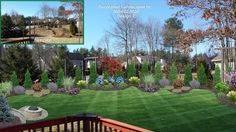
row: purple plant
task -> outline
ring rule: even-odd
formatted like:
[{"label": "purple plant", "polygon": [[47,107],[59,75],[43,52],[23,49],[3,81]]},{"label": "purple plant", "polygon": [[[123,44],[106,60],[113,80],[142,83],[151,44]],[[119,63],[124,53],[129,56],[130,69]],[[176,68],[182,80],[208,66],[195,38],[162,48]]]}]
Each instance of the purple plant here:
[{"label": "purple plant", "polygon": [[79,93],[79,89],[77,88],[71,88],[68,92],[68,94],[73,95],[77,95]]},{"label": "purple plant", "polygon": [[196,80],[193,80],[189,82],[190,87],[193,88],[200,88],[200,82]]},{"label": "purple plant", "polygon": [[24,94],[25,92],[25,88],[22,86],[16,86],[13,88],[13,92],[18,95],[19,94]]},{"label": "purple plant", "polygon": [[140,84],[139,85],[140,90],[141,89],[145,89],[145,85],[146,84],[142,83]]},{"label": "purple plant", "polygon": [[50,91],[55,92],[57,91],[58,87],[56,83],[50,82],[52,83],[47,84],[47,87]]},{"label": "purple plant", "polygon": [[57,88],[57,93],[65,93],[67,91],[63,88],[59,88],[58,90]]},{"label": "purple plant", "polygon": [[163,87],[170,85],[170,81],[167,79],[161,79],[159,82],[160,86]]}]

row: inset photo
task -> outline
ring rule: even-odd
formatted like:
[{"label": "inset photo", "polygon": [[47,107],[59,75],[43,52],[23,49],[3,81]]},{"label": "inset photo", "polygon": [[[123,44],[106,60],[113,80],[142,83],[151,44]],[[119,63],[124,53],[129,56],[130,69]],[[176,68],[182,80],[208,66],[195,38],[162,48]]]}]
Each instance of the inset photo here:
[{"label": "inset photo", "polygon": [[1,44],[84,44],[84,0],[77,0],[75,1],[66,1],[68,2],[60,1],[1,1]]}]

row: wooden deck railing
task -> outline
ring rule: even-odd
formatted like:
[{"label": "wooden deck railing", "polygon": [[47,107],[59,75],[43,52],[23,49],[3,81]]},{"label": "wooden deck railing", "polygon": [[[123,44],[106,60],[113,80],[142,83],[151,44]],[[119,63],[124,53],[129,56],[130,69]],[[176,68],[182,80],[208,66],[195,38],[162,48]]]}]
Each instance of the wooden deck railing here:
[{"label": "wooden deck railing", "polygon": [[30,44],[35,41],[33,40],[35,39],[28,39],[30,38],[26,39],[14,40],[5,41],[1,43],[3,44]]},{"label": "wooden deck railing", "polygon": [[51,132],[152,132],[152,131],[135,126],[124,123],[110,119],[89,114],[81,114],[83,115],[75,116],[71,116],[55,119],[44,121],[36,122],[34,123],[17,125],[0,129],[0,132]]}]

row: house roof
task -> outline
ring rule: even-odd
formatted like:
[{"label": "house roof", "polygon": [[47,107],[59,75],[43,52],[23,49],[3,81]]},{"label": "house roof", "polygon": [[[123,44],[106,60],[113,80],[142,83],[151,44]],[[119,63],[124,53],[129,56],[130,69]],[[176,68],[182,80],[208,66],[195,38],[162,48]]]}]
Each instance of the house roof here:
[{"label": "house roof", "polygon": [[68,53],[69,59],[72,60],[84,60],[83,54],[82,56],[80,53]]},{"label": "house roof", "polygon": [[220,62],[222,60],[222,56],[220,55],[216,56],[216,57],[212,59],[212,62]]}]

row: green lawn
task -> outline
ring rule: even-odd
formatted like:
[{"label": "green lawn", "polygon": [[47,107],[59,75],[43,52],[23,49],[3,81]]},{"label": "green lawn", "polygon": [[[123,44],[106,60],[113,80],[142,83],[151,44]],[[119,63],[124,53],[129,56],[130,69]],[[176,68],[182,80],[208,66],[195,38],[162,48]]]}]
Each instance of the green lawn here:
[{"label": "green lawn", "polygon": [[145,93],[135,88],[131,88],[121,91],[100,91],[82,90],[80,94],[76,96],[53,94],[43,97],[38,97],[26,96],[26,95],[10,97],[8,99],[11,106],[18,109],[26,105],[37,105],[49,111],[49,118],[53,118],[85,112],[91,112],[95,114],[138,126],[156,131],[194,131],[199,132],[208,131],[236,131],[236,109],[220,103],[216,97],[212,92],[206,90],[194,89],[189,93],[180,95],[171,93],[168,91],[163,89],[155,93]]}]

